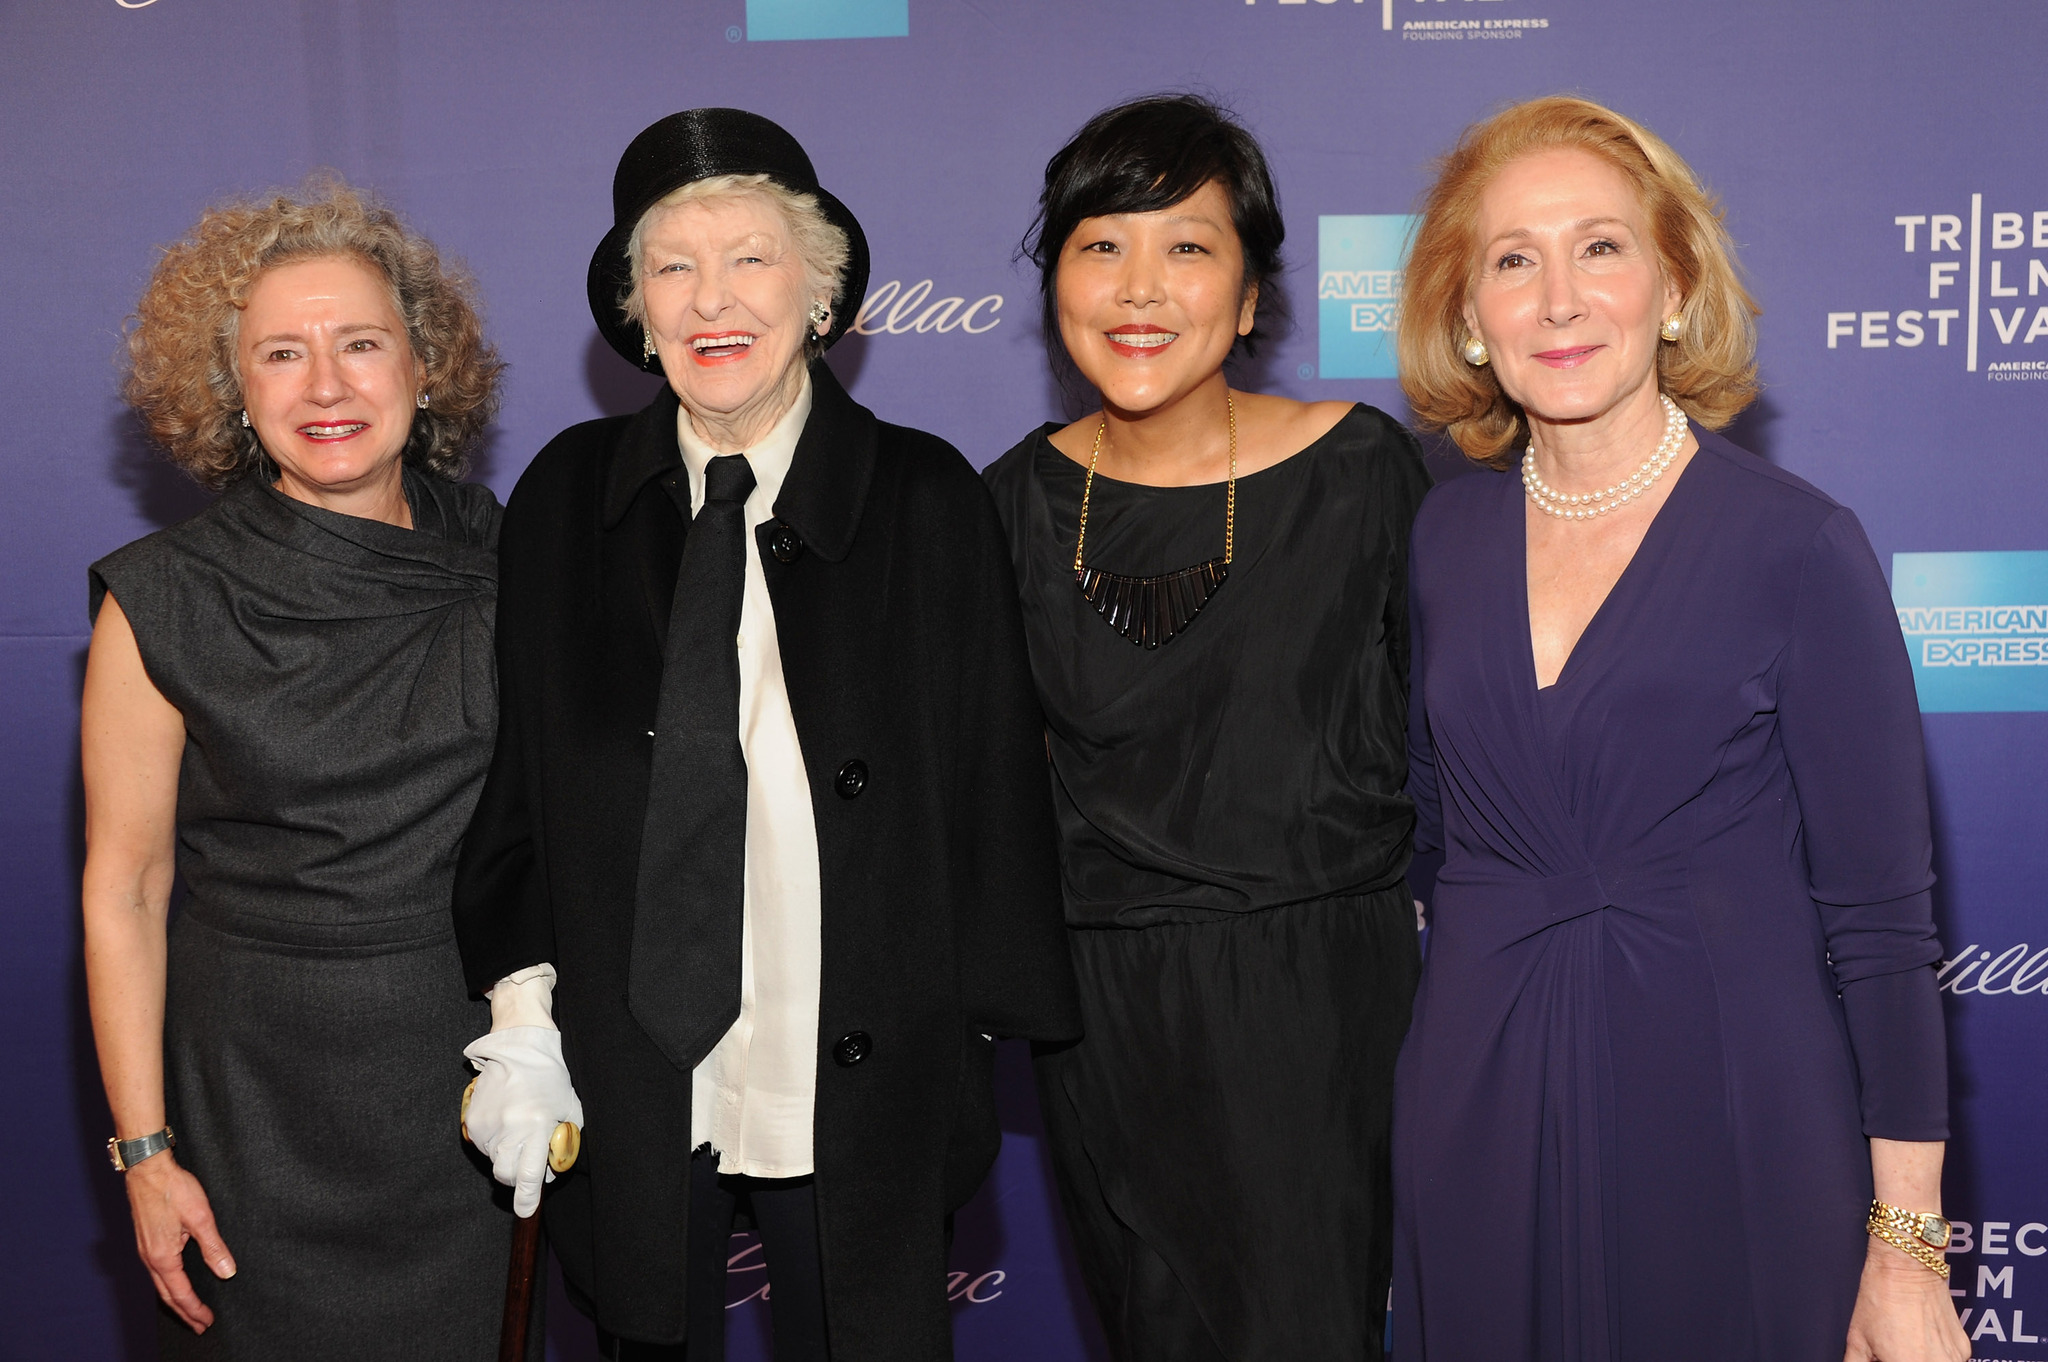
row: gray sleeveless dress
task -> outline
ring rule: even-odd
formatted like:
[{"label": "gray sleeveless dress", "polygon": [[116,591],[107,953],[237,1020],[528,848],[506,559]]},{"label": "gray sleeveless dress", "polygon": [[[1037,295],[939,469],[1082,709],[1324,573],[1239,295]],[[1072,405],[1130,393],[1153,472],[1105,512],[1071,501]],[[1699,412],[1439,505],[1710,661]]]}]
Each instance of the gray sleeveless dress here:
[{"label": "gray sleeveless dress", "polygon": [[497,711],[493,656],[498,506],[488,489],[406,473],[416,530],[325,512],[246,478],[195,518],[127,545],[91,568],[93,614],[110,590],[131,622],[147,672],[187,725],[177,809],[178,868],[187,893],[171,921],[165,1037],[167,1103],[181,1161],[203,1184],[239,1273],[219,1282],[188,1247],[186,1270],[217,1322],[198,1337],[165,1312],[161,1338],[165,1357],[220,1359],[487,1359],[494,1356],[512,1220],[485,1166],[460,1139],[456,1114],[467,1077],[461,1047],[489,1028],[488,1006],[468,999],[452,935],[450,896],[457,851],[490,761]]}]

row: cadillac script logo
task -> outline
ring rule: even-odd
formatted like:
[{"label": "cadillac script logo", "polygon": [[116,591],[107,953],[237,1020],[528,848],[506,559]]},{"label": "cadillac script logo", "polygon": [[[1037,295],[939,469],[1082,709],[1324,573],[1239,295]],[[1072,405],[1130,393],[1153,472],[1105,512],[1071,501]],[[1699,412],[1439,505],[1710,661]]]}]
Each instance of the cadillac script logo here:
[{"label": "cadillac script logo", "polygon": [[987,294],[969,303],[964,296],[933,297],[935,283],[927,278],[905,287],[899,280],[889,280],[870,290],[850,329],[862,335],[962,332],[979,335],[997,327],[1004,299],[1000,294]]}]

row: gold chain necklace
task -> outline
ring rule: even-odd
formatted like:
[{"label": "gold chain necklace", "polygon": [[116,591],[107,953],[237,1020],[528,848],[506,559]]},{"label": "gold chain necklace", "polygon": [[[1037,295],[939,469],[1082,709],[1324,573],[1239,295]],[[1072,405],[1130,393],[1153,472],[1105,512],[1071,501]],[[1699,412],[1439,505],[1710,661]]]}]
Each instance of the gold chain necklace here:
[{"label": "gold chain necklace", "polygon": [[1105,415],[1096,430],[1084,487],[1073,567],[1078,588],[1101,618],[1126,639],[1148,649],[1157,648],[1182,632],[1227,579],[1234,554],[1235,488],[1237,477],[1237,432],[1233,395],[1225,388],[1229,443],[1229,473],[1226,491],[1226,542],[1223,556],[1175,572],[1149,577],[1132,577],[1085,566],[1083,559],[1092,487],[1107,423]]}]

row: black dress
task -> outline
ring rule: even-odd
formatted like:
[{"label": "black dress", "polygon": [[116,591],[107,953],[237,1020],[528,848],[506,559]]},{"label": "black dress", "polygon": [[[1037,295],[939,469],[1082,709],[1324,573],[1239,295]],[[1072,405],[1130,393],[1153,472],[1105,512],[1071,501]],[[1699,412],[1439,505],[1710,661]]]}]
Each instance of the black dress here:
[{"label": "black dress", "polygon": [[165,1026],[165,1093],[179,1161],[201,1181],[239,1272],[218,1281],[188,1245],[185,1269],[216,1322],[199,1336],[165,1313],[161,1336],[165,1356],[215,1359],[486,1359],[494,1354],[512,1220],[487,1172],[460,1138],[456,1114],[467,1073],[460,1049],[490,1026],[488,1006],[468,998],[453,937],[450,901],[456,854],[490,758],[497,708],[492,652],[498,506],[487,489],[407,474],[414,531],[321,510],[246,479],[193,519],[130,544],[92,566],[93,613],[110,590],[130,622],[150,679],[183,716],[186,734],[177,805],[178,868],[187,892],[170,925]]},{"label": "black dress", "polygon": [[[1073,559],[1085,470],[1052,447],[1042,427],[986,472],[1011,538],[1036,680],[1047,717],[1068,924],[1083,999],[1084,1040],[1039,1056],[1040,1088],[1060,1190],[1089,1288],[1119,1358],[1293,1362],[1378,1357],[1390,1269],[1388,1145],[1390,1085],[1419,967],[1413,913],[1404,879],[1414,812],[1405,796],[1406,565],[1409,525],[1429,482],[1412,436],[1384,414],[1360,404],[1306,450],[1238,481],[1235,553],[1228,579],[1183,633],[1150,651],[1114,632],[1076,588]],[[1224,487],[1144,487],[1096,476],[1089,515],[1088,566],[1139,577],[1173,572],[1221,553]]]}]

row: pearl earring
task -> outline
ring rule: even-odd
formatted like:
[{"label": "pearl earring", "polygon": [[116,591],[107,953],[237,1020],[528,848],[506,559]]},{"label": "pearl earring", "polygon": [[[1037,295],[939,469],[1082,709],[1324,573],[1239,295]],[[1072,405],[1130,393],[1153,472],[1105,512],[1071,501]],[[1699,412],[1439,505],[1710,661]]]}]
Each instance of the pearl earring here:
[{"label": "pearl earring", "polygon": [[1677,342],[1681,337],[1683,330],[1683,318],[1681,313],[1673,313],[1665,321],[1660,330],[1661,338],[1668,342]]},{"label": "pearl earring", "polygon": [[1486,347],[1482,340],[1475,335],[1467,338],[1462,348],[1462,356],[1468,364],[1474,367],[1482,367],[1489,363],[1490,357]]}]

